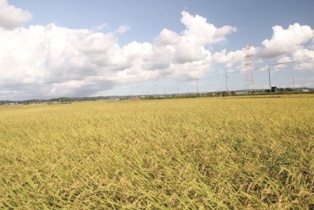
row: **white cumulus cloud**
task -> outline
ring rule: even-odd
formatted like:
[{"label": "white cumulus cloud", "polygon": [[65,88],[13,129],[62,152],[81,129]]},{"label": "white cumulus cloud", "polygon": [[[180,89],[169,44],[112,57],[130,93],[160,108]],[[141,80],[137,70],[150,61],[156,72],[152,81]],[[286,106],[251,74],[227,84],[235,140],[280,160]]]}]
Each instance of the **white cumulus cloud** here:
[{"label": "white cumulus cloud", "polygon": [[[31,14],[8,4],[6,0],[0,0],[0,60],[0,99],[47,98],[65,96],[83,96],[96,95],[101,92],[112,89],[117,86],[134,84],[140,82],[163,78],[172,78],[180,80],[187,80],[198,79],[213,69],[213,65],[224,65],[228,68],[238,68],[243,61],[244,54],[243,50],[212,52],[211,44],[223,43],[227,40],[227,36],[237,31],[236,27],[228,26],[216,27],[204,18],[198,15],[192,15],[185,11],[181,13],[181,21],[185,28],[180,34],[169,29],[163,29],[151,43],[146,42],[142,43],[134,41],[123,46],[119,45],[118,37],[128,31],[130,27],[126,25],[122,25],[112,32],[104,33],[100,32],[106,24],[101,25],[93,29],[72,29],[52,24],[46,26],[34,25],[27,28],[18,26],[31,18]],[[283,56],[287,56],[287,59],[299,59],[309,56],[314,56],[313,50],[305,48],[304,45],[313,41],[313,33],[310,27],[294,24],[287,29],[277,26],[273,28],[274,32],[273,37],[262,42],[262,48],[253,47],[253,53],[261,58],[266,57],[278,56],[284,60]],[[297,69],[312,68],[312,65],[298,65]],[[11,10],[11,16],[3,15]]]},{"label": "white cumulus cloud", "polygon": [[225,49],[220,52],[217,52],[213,54],[213,62],[220,64],[224,64],[228,67],[230,68],[231,67],[236,63],[239,63],[243,61],[245,55],[243,50],[232,51],[228,52],[227,51],[226,49]]},{"label": "white cumulus cloud", "polygon": [[[0,29],[0,75],[1,73],[0,84],[1,93],[8,93],[12,97],[23,96],[31,97],[84,96],[111,89],[118,85],[128,84],[161,78],[193,79],[199,78],[211,69],[211,53],[208,49],[208,45],[226,40],[227,35],[235,31],[235,28],[228,26],[217,28],[198,15],[194,16],[184,11],[181,20],[186,27],[180,34],[164,28],[152,43],[140,43],[135,41],[123,46],[118,45],[118,35],[126,32],[131,27],[124,25],[109,33],[102,33],[94,29],[71,29],[53,24],[45,26],[36,25],[25,28],[20,27],[13,30]],[[100,28],[106,26],[102,24]]]},{"label": "white cumulus cloud", "polygon": [[[208,49],[209,45],[225,41],[227,36],[228,35],[236,31],[236,27],[224,26],[220,28],[215,27],[213,24],[208,23],[206,19],[198,15],[194,16],[183,10],[181,21],[187,28],[179,34],[168,29],[164,29],[156,38],[153,44],[152,52],[144,61],[143,68],[152,70],[161,69],[170,69],[169,73],[173,72],[170,67],[171,66],[177,65],[181,71],[180,76],[185,74],[188,76],[195,75],[188,72],[187,68],[182,68],[181,64],[189,63],[183,66],[189,66],[191,67],[190,71],[193,71],[199,67],[199,62],[211,60],[211,53]],[[207,70],[211,69],[209,64],[207,61]]]},{"label": "white cumulus cloud", "polygon": [[182,14],[181,22],[186,26],[186,30],[182,32],[186,40],[186,42],[192,43],[197,46],[198,46],[220,42],[226,40],[226,36],[234,32],[236,32],[237,29],[235,27],[227,26],[223,26],[222,28],[218,28],[214,26],[214,25],[207,22],[206,18],[196,15],[194,16],[185,11],[184,11],[180,14]]},{"label": "white cumulus cloud", "polygon": [[286,30],[281,26],[273,26],[273,35],[271,39],[267,39],[262,42],[263,48],[259,49],[258,53],[257,55],[264,58],[270,58],[279,56],[287,54],[303,48],[306,43],[310,42],[313,38],[313,30],[308,26],[302,26],[297,23],[290,25]]},{"label": "white cumulus cloud", "polygon": [[32,15],[30,12],[20,9],[8,4],[7,0],[0,0],[0,28],[9,29],[11,29],[10,30],[18,27],[22,24],[32,19]]}]

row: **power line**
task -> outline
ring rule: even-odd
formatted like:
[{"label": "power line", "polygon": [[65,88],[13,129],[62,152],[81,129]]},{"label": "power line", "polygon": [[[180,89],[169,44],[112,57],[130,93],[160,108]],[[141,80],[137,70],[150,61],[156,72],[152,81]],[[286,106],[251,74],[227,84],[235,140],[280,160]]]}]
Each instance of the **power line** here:
[{"label": "power line", "polygon": [[272,66],[284,64],[293,63],[300,62],[308,60],[314,59],[312,56],[311,58],[309,58],[298,60],[291,61],[285,62],[276,63],[268,64],[268,66]]},{"label": "power line", "polygon": [[228,77],[227,72],[225,76],[226,84],[226,91],[228,94],[228,80],[227,82]]},{"label": "power line", "polygon": [[[246,72],[237,69],[236,71],[224,72],[212,72],[215,74],[208,75],[202,78],[193,79],[184,81],[177,81],[177,85],[173,84],[162,85],[159,92],[165,94],[168,92],[174,92],[180,94],[183,88],[186,88],[186,85],[193,85],[193,92],[196,91],[196,94],[199,94],[201,87],[209,85],[220,85],[220,88],[224,89],[228,92],[232,86],[232,80],[243,80],[240,78],[235,78],[230,74],[238,74],[245,75]],[[263,68],[268,68],[269,84],[269,88],[271,89],[271,72],[272,74],[271,68],[272,66],[304,62],[308,61],[312,62],[313,57],[308,57],[308,58],[296,60],[293,60],[285,62],[272,63],[266,64],[257,68],[254,68],[254,71]],[[158,91],[158,85],[150,86],[145,88],[142,92],[147,95],[152,94],[156,94]],[[293,77],[291,82],[293,87],[295,88],[295,78]],[[263,81],[258,79],[254,78],[254,81]],[[225,88],[223,86],[223,82],[225,79]],[[214,79],[219,78],[219,84],[217,84],[218,80]],[[213,81],[217,81],[215,84]],[[191,80],[193,82],[190,84]],[[188,88],[187,91],[188,93]]]},{"label": "power line", "polygon": [[283,64],[295,63],[304,61],[309,60],[314,58],[312,57],[310,58],[309,58],[298,60],[291,61],[287,62],[283,62],[270,64],[267,65],[268,67],[269,85],[269,91],[271,91],[271,78],[270,73],[271,71],[270,66],[282,65]]}]

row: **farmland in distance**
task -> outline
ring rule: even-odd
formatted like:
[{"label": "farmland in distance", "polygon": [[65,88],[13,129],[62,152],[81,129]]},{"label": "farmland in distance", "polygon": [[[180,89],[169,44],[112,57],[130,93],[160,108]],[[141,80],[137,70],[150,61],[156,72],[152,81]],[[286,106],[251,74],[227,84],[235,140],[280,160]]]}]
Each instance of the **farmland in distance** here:
[{"label": "farmland in distance", "polygon": [[190,209],[305,209],[314,208],[314,95],[281,95],[273,97],[232,97],[154,100],[120,101],[24,106],[0,106],[0,209]]}]

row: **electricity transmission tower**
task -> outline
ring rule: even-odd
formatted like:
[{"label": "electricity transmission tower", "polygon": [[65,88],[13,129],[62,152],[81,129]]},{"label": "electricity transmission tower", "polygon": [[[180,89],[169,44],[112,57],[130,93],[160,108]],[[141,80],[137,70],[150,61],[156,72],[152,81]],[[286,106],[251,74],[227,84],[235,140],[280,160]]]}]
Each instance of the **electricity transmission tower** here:
[{"label": "electricity transmission tower", "polygon": [[253,56],[251,52],[251,47],[252,46],[248,45],[244,48],[244,55],[245,53],[244,60],[244,65],[246,74],[245,81],[245,88],[247,92],[252,92],[254,91],[253,76],[253,63],[252,58]]}]

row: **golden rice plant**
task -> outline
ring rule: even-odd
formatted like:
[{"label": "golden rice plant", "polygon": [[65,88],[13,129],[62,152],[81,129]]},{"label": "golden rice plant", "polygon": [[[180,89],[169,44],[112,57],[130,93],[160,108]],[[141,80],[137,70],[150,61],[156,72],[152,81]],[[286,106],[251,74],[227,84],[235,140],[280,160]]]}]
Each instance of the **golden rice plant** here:
[{"label": "golden rice plant", "polygon": [[314,207],[314,97],[310,95],[302,96],[291,95],[276,97],[231,97],[157,100],[84,102],[68,104],[0,107],[0,209],[6,209],[235,209],[308,209]]}]

